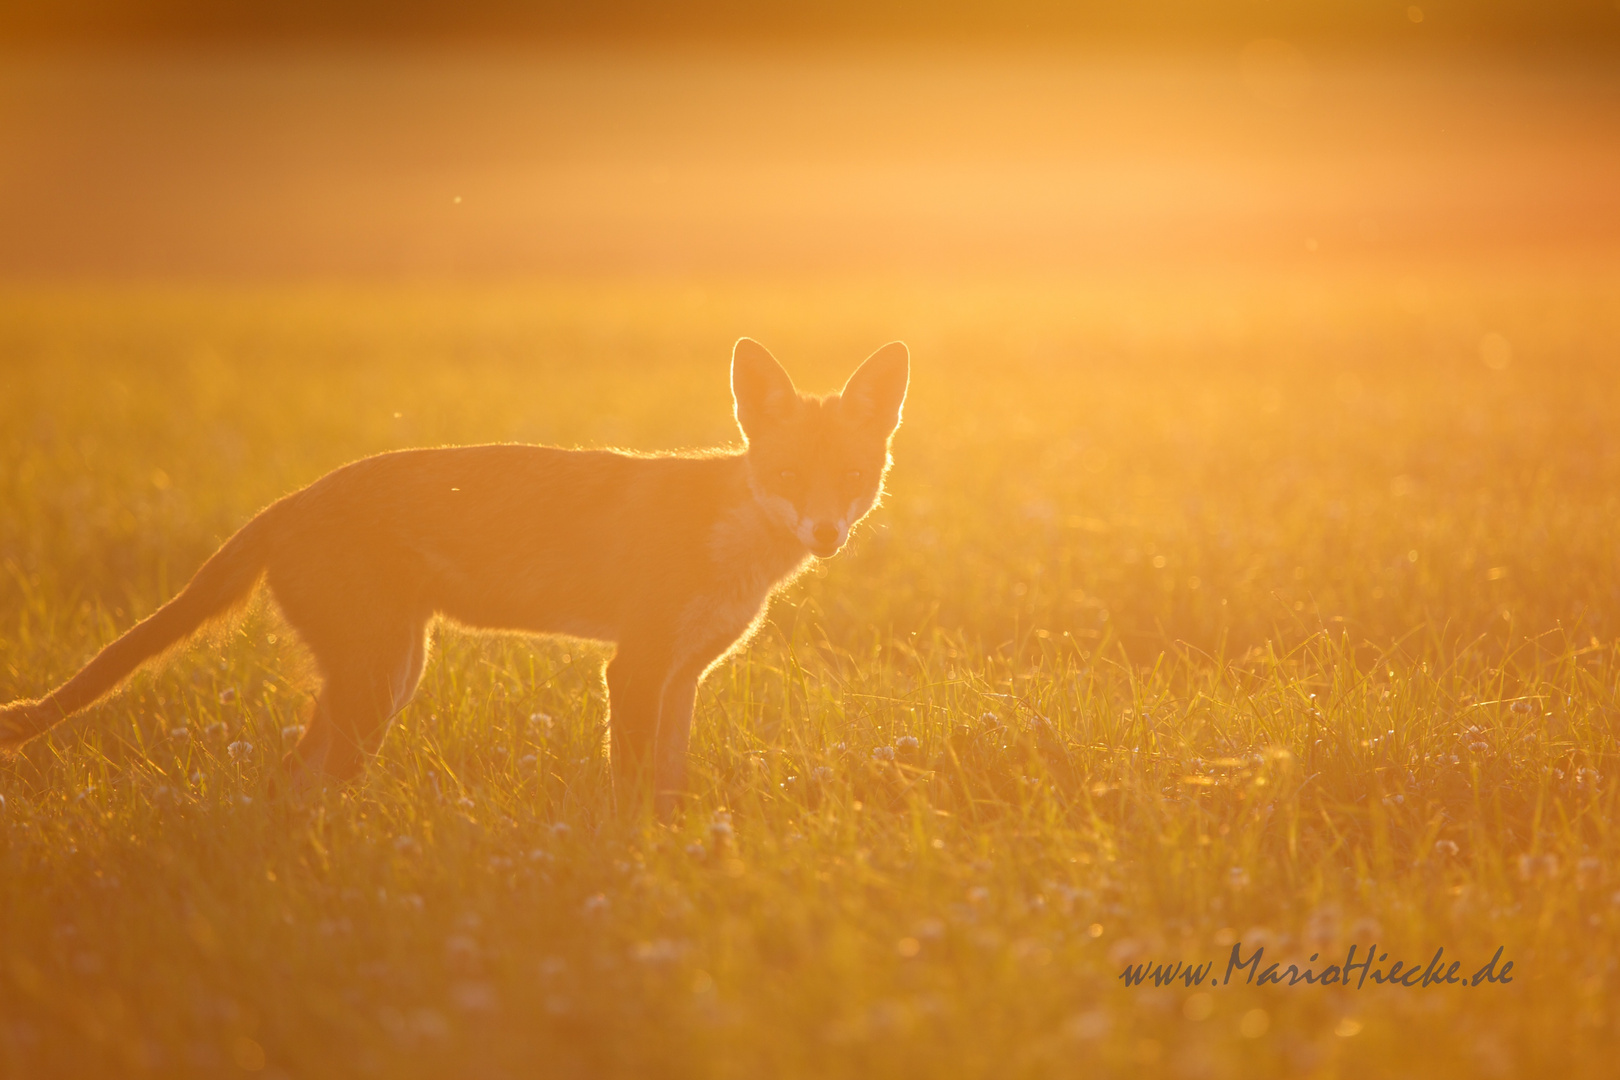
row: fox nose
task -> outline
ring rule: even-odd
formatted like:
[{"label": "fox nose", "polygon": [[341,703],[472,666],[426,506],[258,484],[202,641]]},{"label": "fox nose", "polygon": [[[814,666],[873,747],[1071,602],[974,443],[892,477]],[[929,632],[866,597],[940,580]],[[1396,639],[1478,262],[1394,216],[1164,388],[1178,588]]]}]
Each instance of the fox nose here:
[{"label": "fox nose", "polygon": [[812,536],[817,548],[830,548],[836,545],[839,537],[839,532],[836,526],[830,523],[819,523],[812,528]]}]

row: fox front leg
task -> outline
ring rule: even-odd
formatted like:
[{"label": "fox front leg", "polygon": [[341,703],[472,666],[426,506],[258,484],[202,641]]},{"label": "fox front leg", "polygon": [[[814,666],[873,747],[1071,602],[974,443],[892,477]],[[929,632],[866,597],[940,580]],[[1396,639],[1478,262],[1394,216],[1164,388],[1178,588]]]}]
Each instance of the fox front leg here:
[{"label": "fox front leg", "polygon": [[662,818],[669,818],[687,793],[687,774],[690,736],[696,692],[701,672],[692,671],[673,674],[664,686],[655,737],[653,778],[657,813]]},{"label": "fox front leg", "polygon": [[615,803],[621,813],[632,811],[652,794],[654,787],[655,747],[661,701],[669,670],[668,660],[657,651],[622,642],[606,669],[609,713],[609,755]]}]

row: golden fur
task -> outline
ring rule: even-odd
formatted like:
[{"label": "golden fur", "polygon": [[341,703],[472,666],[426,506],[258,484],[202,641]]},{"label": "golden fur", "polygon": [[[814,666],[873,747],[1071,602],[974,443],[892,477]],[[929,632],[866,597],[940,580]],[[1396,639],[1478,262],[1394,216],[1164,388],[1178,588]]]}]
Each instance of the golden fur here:
[{"label": "golden fur", "polygon": [[684,790],[687,746],[696,687],[706,672],[757,628],[773,591],[796,576],[811,558],[833,556],[879,498],[908,383],[906,346],[893,342],[868,358],[838,395],[805,396],[765,348],[744,337],[733,348],[732,389],[745,449],[662,456],[510,445],[418,449],[381,454],[345,466],[268,507],[222,545],[180,594],[98,653],[81,671],[43,698],[0,707],[0,748],[14,748],[111,693],[136,670],[242,604],[262,579],[314,658],[323,681],[309,726],[286,760],[296,786],[356,776],[418,684],[427,656],[427,627],[436,615],[473,628],[579,636],[616,643],[607,671],[614,789],[624,795],[654,790],[665,809]]}]

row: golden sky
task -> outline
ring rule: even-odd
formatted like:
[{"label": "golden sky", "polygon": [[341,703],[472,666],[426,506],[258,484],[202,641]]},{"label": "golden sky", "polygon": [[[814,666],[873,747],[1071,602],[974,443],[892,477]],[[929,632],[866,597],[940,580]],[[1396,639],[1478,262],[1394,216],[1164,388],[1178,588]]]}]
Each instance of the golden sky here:
[{"label": "golden sky", "polygon": [[1243,40],[1266,36],[1410,44],[1433,42],[1489,44],[1501,49],[1551,44],[1612,47],[1620,40],[1620,9],[1613,0],[1240,0],[919,0],[778,0],[766,4],[737,0],[596,0],[235,0],[0,0],[0,40],[360,40],[547,39],[581,37],[618,40],[777,38],[959,39],[975,43],[989,37],[1018,39]]},{"label": "golden sky", "polygon": [[1288,268],[1382,261],[1611,257],[1620,239],[1620,77],[1598,59],[1417,58],[1380,54],[1346,56],[1275,38],[1175,55],[1053,50],[813,49],[545,47],[500,51],[198,49],[15,57],[0,70],[0,277],[445,277],[596,272],[927,271],[990,273],[1263,263]]}]

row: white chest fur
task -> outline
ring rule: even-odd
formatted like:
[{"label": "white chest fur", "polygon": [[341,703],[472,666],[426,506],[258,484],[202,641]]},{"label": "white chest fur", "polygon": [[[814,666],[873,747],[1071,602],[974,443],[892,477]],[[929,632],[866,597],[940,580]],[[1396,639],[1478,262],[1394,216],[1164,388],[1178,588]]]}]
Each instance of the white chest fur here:
[{"label": "white chest fur", "polygon": [[776,589],[792,581],[808,563],[809,555],[795,537],[777,528],[752,500],[736,509],[713,528],[709,550],[715,566],[721,569],[711,589],[689,603],[682,617],[679,638],[684,655],[678,662],[677,667],[719,653],[706,669],[746,642],[762,622],[770,596]]}]

